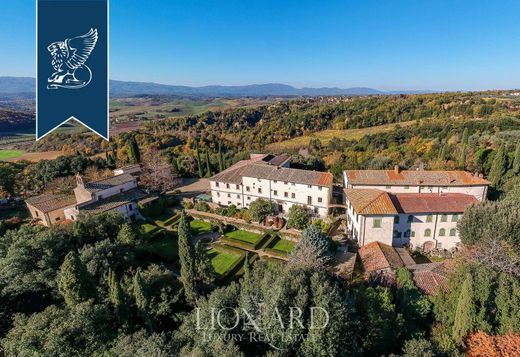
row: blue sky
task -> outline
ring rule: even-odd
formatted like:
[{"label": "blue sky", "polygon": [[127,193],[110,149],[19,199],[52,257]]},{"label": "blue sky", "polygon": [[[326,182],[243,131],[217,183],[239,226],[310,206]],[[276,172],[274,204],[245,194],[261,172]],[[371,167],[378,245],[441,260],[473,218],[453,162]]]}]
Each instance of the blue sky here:
[{"label": "blue sky", "polygon": [[[110,4],[111,18],[111,78],[197,86],[210,84],[233,85],[276,82],[298,86],[336,86],[343,87],[364,86],[386,90],[399,89],[470,90],[520,87],[520,2],[511,0],[491,1],[448,0],[424,1],[374,0],[270,1],[243,0],[239,1],[156,0],[112,0]],[[35,0],[0,0],[0,75],[34,76],[35,26]]]}]

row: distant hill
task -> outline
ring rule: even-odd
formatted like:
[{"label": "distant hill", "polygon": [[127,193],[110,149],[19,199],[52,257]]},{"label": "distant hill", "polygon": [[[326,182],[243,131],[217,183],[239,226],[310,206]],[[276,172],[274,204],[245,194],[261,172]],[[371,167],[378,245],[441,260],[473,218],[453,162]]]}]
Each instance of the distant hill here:
[{"label": "distant hill", "polygon": [[[142,82],[134,82],[111,80],[110,85],[111,96],[119,97],[124,96],[149,95],[165,95],[188,96],[211,97],[244,97],[248,96],[252,97],[269,96],[310,96],[333,95],[375,95],[409,93],[405,91],[386,92],[371,88],[358,87],[352,88],[338,88],[334,87],[312,88],[296,88],[290,85],[275,83],[246,85],[238,86],[226,86],[214,85],[199,87],[181,86]],[[0,77],[0,95],[13,94],[27,94],[35,92],[35,79],[26,77]],[[414,93],[426,93],[430,91],[414,91]]]}]

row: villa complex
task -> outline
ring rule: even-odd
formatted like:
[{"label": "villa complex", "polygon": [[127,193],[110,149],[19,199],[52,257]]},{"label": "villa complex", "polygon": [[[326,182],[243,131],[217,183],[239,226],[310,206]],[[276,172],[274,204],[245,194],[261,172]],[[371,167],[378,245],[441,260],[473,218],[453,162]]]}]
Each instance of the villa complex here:
[{"label": "villa complex", "polygon": [[212,201],[222,206],[234,205],[238,208],[248,208],[250,203],[260,198],[270,200],[276,204],[275,208],[278,213],[287,213],[290,207],[295,204],[305,206],[310,213],[323,217],[328,216],[332,193],[333,177],[331,173],[296,169],[290,168],[290,157],[285,155],[278,156],[262,155],[251,155],[250,159],[241,161],[216,175],[210,178]]},{"label": "villa complex", "polygon": [[457,222],[466,208],[485,199],[489,183],[481,177],[462,171],[401,171],[397,168],[393,170],[353,170],[344,172],[344,201],[346,208],[348,232],[362,246],[377,241],[392,246],[409,246],[413,248],[419,247],[427,251],[435,248],[450,249],[456,247],[460,240],[457,228]]}]

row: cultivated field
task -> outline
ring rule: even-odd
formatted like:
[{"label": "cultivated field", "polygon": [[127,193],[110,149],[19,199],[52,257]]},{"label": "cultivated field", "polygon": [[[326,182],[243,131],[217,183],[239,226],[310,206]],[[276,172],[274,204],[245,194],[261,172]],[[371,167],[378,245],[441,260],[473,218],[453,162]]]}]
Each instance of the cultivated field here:
[{"label": "cultivated field", "polygon": [[398,126],[405,127],[413,125],[416,121],[407,121],[409,122],[404,122],[358,129],[353,129],[337,130],[331,129],[317,132],[277,143],[271,144],[267,146],[268,151],[289,151],[307,147],[311,139],[318,138],[323,144],[327,144],[334,138],[349,140],[358,140],[367,135],[375,134],[392,131]]},{"label": "cultivated field", "polygon": [[[31,162],[38,162],[42,160],[52,160],[58,157],[63,155],[63,151],[52,151],[36,152],[24,153],[23,151],[15,150],[0,150],[0,160],[12,162],[21,161],[23,160]],[[7,159],[2,159],[1,156],[3,151],[17,151],[18,153],[14,155]]]},{"label": "cultivated field", "polygon": [[18,150],[0,150],[0,161],[7,161],[13,158],[16,158],[22,156],[24,153],[24,151]]}]

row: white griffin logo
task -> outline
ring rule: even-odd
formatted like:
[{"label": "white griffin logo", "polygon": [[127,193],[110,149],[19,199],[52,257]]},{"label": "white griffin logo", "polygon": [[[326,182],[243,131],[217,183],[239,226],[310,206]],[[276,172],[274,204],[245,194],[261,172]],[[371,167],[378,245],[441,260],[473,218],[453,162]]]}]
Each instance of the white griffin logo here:
[{"label": "white griffin logo", "polygon": [[98,33],[97,29],[90,29],[90,31],[84,35],[53,43],[47,47],[52,57],[52,65],[55,71],[48,79],[47,89],[56,89],[60,88],[71,89],[79,89],[88,85],[92,79],[92,70],[85,64],[96,45],[98,38]]}]

